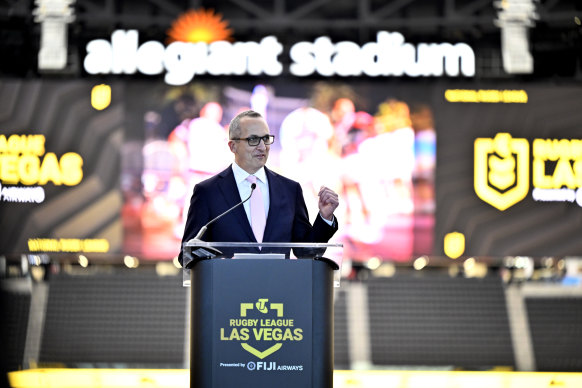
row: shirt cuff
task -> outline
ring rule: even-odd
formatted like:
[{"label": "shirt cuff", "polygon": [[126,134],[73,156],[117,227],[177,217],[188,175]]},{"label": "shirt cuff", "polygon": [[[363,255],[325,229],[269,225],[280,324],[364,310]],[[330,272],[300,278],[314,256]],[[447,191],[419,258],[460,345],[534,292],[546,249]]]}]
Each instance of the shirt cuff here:
[{"label": "shirt cuff", "polygon": [[332,220],[328,220],[324,218],[323,217],[320,212],[319,214],[318,212],[319,217],[330,226],[332,226],[334,225],[335,217],[336,216],[332,215]]}]

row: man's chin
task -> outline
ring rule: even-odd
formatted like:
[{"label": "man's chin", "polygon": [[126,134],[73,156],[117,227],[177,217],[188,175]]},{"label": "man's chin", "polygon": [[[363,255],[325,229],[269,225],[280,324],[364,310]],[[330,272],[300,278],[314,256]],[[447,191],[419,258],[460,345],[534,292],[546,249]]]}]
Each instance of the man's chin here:
[{"label": "man's chin", "polygon": [[267,158],[268,157],[265,157],[261,158],[256,158],[255,161],[256,159],[255,167],[258,169],[262,168],[266,164]]}]

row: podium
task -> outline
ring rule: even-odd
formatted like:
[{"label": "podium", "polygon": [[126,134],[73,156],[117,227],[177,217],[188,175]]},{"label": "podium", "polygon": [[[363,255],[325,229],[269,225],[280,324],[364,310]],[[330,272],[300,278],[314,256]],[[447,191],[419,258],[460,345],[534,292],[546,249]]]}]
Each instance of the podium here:
[{"label": "podium", "polygon": [[[190,268],[191,307],[190,386],[198,388],[263,387],[289,388],[302,387],[327,388],[333,386],[333,299],[334,277],[341,261],[341,244],[259,243],[223,243],[189,242],[185,244],[186,257],[194,258],[194,262],[184,264]],[[201,249],[205,251],[227,252],[208,259],[188,253]],[[288,259],[291,249],[299,254],[300,259]]]}]

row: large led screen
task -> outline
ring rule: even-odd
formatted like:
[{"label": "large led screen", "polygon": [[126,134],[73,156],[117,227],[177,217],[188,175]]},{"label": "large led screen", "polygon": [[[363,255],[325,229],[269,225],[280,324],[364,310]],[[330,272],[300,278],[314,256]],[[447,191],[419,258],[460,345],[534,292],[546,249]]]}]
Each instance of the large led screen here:
[{"label": "large led screen", "polygon": [[112,104],[100,111],[91,106],[91,89],[102,81],[3,81],[0,88],[3,108],[0,124],[2,187],[2,224],[1,251],[7,254],[32,253],[60,253],[129,254],[152,259],[172,259],[178,252],[190,196],[194,185],[227,167],[234,159],[227,146],[227,127],[231,118],[242,110],[251,108],[263,113],[276,140],[271,148],[268,167],[301,183],[311,219],[317,215],[317,191],[322,184],[339,192],[341,204],[336,213],[341,228],[333,240],[344,243],[346,256],[356,260],[365,260],[371,257],[408,261],[414,254],[432,254],[435,204],[434,189],[436,138],[433,107],[424,87],[405,87],[399,83],[333,82],[306,80],[206,80],[179,87],[168,86],[158,81],[117,81],[111,82]]},{"label": "large led screen", "polygon": [[127,109],[133,118],[124,145],[121,180],[123,194],[124,250],[148,257],[171,257],[176,254],[182,235],[190,197],[195,184],[221,171],[232,163],[233,156],[227,145],[229,120],[242,110],[253,109],[263,114],[276,138],[270,150],[268,167],[301,183],[311,219],[317,215],[317,193],[323,184],[340,194],[340,206],[336,212],[341,228],[333,240],[344,243],[346,257],[356,260],[366,260],[371,257],[396,260],[409,260],[414,254],[432,254],[435,201],[434,190],[436,135],[433,123],[434,110],[423,88],[406,89],[396,85],[359,82],[292,81],[272,80],[256,81],[200,82],[180,88],[148,84],[131,84],[126,90]]},{"label": "large led screen", "polygon": [[[582,255],[582,136],[580,131],[582,87],[536,83],[486,83],[427,80],[268,78],[200,78],[185,86],[168,86],[161,80],[135,80],[119,77],[110,79],[80,80],[1,80],[0,85],[0,254],[43,253],[59,254],[86,253],[94,255],[127,254],[143,258],[169,260],[177,255],[192,187],[233,162],[227,143],[227,124],[240,110],[252,108],[264,114],[276,141],[271,147],[268,167],[301,183],[312,220],[317,214],[317,190],[324,184],[339,193],[341,203],[336,213],[340,228],[333,241],[344,243],[345,257],[361,261],[374,257],[405,262],[420,255],[451,253],[444,241],[455,235],[454,254],[487,256],[524,255],[535,256]],[[101,111],[91,106],[93,88],[102,82],[111,86],[111,103]]]},{"label": "large led screen", "polygon": [[435,252],[444,252],[446,234],[464,235],[465,245],[464,254],[501,257],[523,255],[536,257],[582,255],[582,109],[582,87],[566,83],[552,83],[516,82],[479,85],[465,83],[443,88],[443,102],[438,109],[435,122],[438,134],[437,171],[437,218],[435,238]]},{"label": "large led screen", "polygon": [[120,215],[123,201],[120,190],[120,159],[124,136],[124,113],[121,90],[114,89],[113,102],[106,111],[98,111],[91,107],[91,83],[79,81],[0,80],[0,255],[18,255],[24,253],[69,254],[83,252],[101,255],[121,251],[123,228]]}]

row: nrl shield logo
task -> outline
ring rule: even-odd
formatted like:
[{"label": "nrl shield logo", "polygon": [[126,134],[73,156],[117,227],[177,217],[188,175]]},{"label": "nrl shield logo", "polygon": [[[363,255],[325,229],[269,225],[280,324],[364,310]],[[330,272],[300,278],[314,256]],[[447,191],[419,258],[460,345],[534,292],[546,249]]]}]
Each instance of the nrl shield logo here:
[{"label": "nrl shield logo", "polygon": [[488,138],[479,138],[475,140],[474,171],[474,186],[476,194],[483,200],[501,211],[505,210],[520,201],[529,193],[529,142],[525,139],[513,139],[509,133],[498,133],[494,139]]}]

